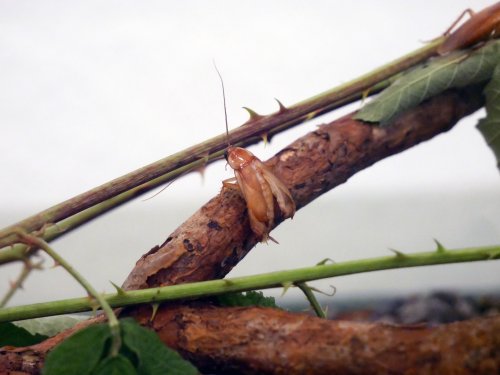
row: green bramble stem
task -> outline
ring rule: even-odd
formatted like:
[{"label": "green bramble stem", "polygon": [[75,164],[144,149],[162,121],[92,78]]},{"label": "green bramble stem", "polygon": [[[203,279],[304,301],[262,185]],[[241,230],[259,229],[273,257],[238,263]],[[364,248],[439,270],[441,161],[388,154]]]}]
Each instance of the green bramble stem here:
[{"label": "green bramble stem", "polygon": [[[178,169],[125,192],[89,208],[55,224],[47,225],[38,236],[48,242],[56,239],[114,208],[154,188],[173,180],[194,168],[203,166],[206,162],[205,160],[200,160]],[[28,246],[21,243],[17,243],[9,248],[0,249],[0,265],[11,262],[18,261],[24,261],[28,255]],[[212,154],[211,158],[219,158],[223,152]]]},{"label": "green bramble stem", "polygon": [[[408,254],[404,254],[400,252],[396,255],[338,263],[334,264],[322,265],[235,278],[192,283],[110,294],[106,294],[102,296],[112,307],[120,307],[143,303],[152,303],[183,299],[191,299],[232,292],[279,287],[288,283],[298,283],[320,279],[381,270],[444,264],[453,263],[491,260],[500,258],[500,245],[496,246],[467,248],[454,250],[447,250],[439,245],[437,251]],[[48,316],[87,311],[93,309],[87,297],[64,300],[0,309],[0,322],[20,320]]]},{"label": "green bramble stem", "polygon": [[120,326],[118,320],[111,307],[105,298],[95,290],[91,284],[74,268],[42,239],[26,233],[21,230],[16,233],[21,241],[30,246],[36,246],[44,251],[54,260],[56,264],[62,266],[87,292],[91,296],[96,299],[107,317],[111,332],[112,340],[110,351],[111,356],[116,356],[118,353],[121,346]]}]

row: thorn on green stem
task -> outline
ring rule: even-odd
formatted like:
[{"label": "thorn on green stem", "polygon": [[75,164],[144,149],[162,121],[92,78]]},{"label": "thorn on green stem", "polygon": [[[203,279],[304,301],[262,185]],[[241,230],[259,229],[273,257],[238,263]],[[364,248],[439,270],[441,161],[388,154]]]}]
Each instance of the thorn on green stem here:
[{"label": "thorn on green stem", "polygon": [[152,308],[152,313],[150,318],[149,321],[152,322],[156,316],[157,313],[160,305],[160,303],[153,303],[151,304]]},{"label": "thorn on green stem", "polygon": [[436,239],[434,239],[434,243],[435,242],[437,246],[436,251],[438,253],[444,253],[446,250],[444,246]]},{"label": "thorn on green stem", "polygon": [[406,256],[407,255],[402,252],[398,250],[391,248],[389,248],[390,251],[394,253],[397,258],[405,258]]},{"label": "thorn on green stem", "polygon": [[125,290],[113,282],[111,280],[110,282],[112,285],[116,290],[118,295],[120,296],[124,296],[126,294]]},{"label": "thorn on green stem", "polygon": [[321,262],[316,263],[316,266],[326,265],[329,261],[330,262],[333,264],[336,262],[330,258],[326,258],[320,261]]},{"label": "thorn on green stem", "polygon": [[281,296],[282,297],[286,294],[290,287],[294,286],[294,283],[292,282],[284,282],[283,284],[282,282],[283,290]]},{"label": "thorn on green stem", "polygon": [[333,297],[336,294],[337,290],[335,286],[334,285],[330,285],[330,287],[332,290],[332,292],[330,293],[323,291],[317,288],[308,286],[311,290],[319,293],[329,297]]}]

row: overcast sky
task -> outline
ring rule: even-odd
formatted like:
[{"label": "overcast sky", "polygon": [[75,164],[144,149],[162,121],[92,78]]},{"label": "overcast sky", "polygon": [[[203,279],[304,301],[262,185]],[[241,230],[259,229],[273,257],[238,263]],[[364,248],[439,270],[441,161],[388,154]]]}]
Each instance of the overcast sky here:
[{"label": "overcast sky", "polygon": [[[264,114],[277,110],[275,97],[288,106],[347,81],[415,49],[444,31],[465,8],[482,9],[492,1],[251,1],[12,1],[2,0],[0,4],[0,116],[3,155],[0,159],[2,182],[0,186],[0,224],[7,224],[225,131],[220,86],[212,64],[214,58],[225,79],[230,126],[235,127],[246,121],[247,115],[241,107],[246,106]],[[452,195],[457,198],[448,207],[464,204],[464,216],[484,219],[491,232],[455,236],[457,243],[499,243],[500,221],[497,210],[483,215],[471,201],[482,196],[486,208],[488,200],[498,209],[500,178],[493,155],[474,126],[483,113],[479,112],[463,121],[453,130],[413,149],[383,161],[353,177],[346,185],[322,197],[320,202],[359,202],[361,197],[409,194],[413,197]],[[204,182],[196,174],[180,179],[153,200],[128,206],[130,210],[165,210],[188,206],[185,216],[219,191],[222,179],[230,177],[232,173],[220,162],[208,168]],[[337,118],[346,109],[319,118],[276,137],[269,146],[257,145],[250,149],[264,160],[296,138],[314,129],[316,125]],[[451,223],[444,213],[422,212],[440,222]],[[391,233],[380,233],[380,246],[390,246]],[[430,245],[435,232],[428,230],[423,243]],[[409,216],[420,206],[407,201]],[[130,259],[137,259],[143,249],[134,248]],[[304,214],[312,226],[315,215],[311,211]],[[125,276],[130,260],[117,277]],[[472,224],[463,221],[457,224],[470,229]],[[145,239],[152,246],[162,239]],[[169,218],[176,227],[182,220]],[[378,215],[386,213],[383,204]],[[308,264],[320,259],[319,253]],[[410,238],[407,245],[416,244]]]}]

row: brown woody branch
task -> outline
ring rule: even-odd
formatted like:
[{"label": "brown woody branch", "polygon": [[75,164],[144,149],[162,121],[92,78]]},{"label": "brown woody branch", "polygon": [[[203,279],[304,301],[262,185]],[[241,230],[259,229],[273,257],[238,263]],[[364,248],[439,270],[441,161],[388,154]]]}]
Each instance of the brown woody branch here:
[{"label": "brown woody branch", "polygon": [[399,326],[377,323],[326,320],[306,315],[268,308],[224,308],[176,306],[164,306],[159,312],[153,323],[149,322],[151,308],[144,308],[134,316],[139,322],[155,330],[164,343],[177,350],[196,364],[201,371],[209,373],[286,374],[431,374],[497,374],[500,370],[500,316],[464,321],[431,328],[424,325],[412,326]]},{"label": "brown woody branch", "polygon": [[[355,120],[349,115],[325,125],[297,140],[266,162],[290,189],[298,208],[303,207],[323,193],[344,182],[355,173],[379,160],[404,150],[449,129],[461,118],[480,108],[484,103],[478,87],[469,89],[453,90],[437,96],[400,116],[390,127],[382,128]],[[244,200],[236,189],[224,189],[170,235],[162,245],[154,248],[141,257],[123,285],[128,290],[206,280],[224,277],[248,252],[257,242],[249,227]],[[35,347],[0,351],[0,369],[26,369],[26,373],[36,373],[42,364],[45,354],[73,331],[67,331]],[[164,309],[162,313],[157,315],[155,322],[168,319],[169,309]],[[271,367],[278,366],[279,356],[271,356],[266,359]],[[252,363],[241,363],[241,368],[251,368]],[[251,344],[251,340],[239,342],[243,347]],[[242,331],[248,331],[249,327],[242,326]],[[220,330],[224,330],[228,325],[221,325]],[[206,361],[200,353],[201,362]],[[358,330],[363,330],[364,325],[360,325]],[[290,341],[282,345],[293,345]],[[270,318],[274,310],[269,310]],[[222,357],[213,361],[223,361]],[[356,324],[350,323],[355,330]],[[254,360],[250,356],[246,360]]]},{"label": "brown woody branch", "polygon": [[[298,209],[306,205],[322,194],[345,181],[354,174],[379,160],[404,150],[451,128],[458,120],[482,106],[482,97],[477,88],[472,90],[451,91],[430,100],[400,116],[391,126],[382,128],[355,120],[349,115],[325,125],[295,141],[272,158],[266,163],[290,190]],[[222,278],[241,260],[257,242],[250,229],[244,201],[237,190],[223,189],[219,194],[202,207],[167,238],[163,244],[152,249],[139,260],[123,285],[127,290]]]}]

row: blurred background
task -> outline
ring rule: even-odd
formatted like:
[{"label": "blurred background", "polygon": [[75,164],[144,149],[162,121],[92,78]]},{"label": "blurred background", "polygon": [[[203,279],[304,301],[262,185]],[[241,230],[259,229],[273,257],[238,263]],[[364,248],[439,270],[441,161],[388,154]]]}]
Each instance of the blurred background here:
[{"label": "blurred background", "polygon": [[[0,227],[7,226],[41,210],[224,131],[223,107],[219,82],[211,61],[215,59],[225,80],[230,126],[235,128],[247,120],[243,105],[265,114],[277,111],[276,97],[287,106],[339,85],[421,46],[444,31],[466,7],[480,10],[493,2],[452,0],[429,3],[420,1],[205,1],[17,1],[0,1],[0,120],[2,143],[0,198]],[[390,254],[388,248],[409,252],[434,250],[434,237],[450,248],[491,245],[500,243],[500,178],[493,155],[474,126],[484,114],[483,110],[461,121],[454,129],[412,149],[382,161],[311,203],[271,233],[281,244],[258,245],[231,273],[230,277],[312,265],[327,257],[338,262]],[[221,180],[233,176],[222,161],[208,167],[203,180],[197,172],[179,179],[152,200],[136,199],[55,242],[53,246],[101,291],[113,291],[110,280],[120,285],[141,255],[161,242],[191,214],[221,189]],[[327,291],[334,284],[338,298],[408,295],[436,290],[464,292],[498,292],[500,274],[498,261],[375,272],[310,283]],[[46,270],[34,273],[10,305],[85,295],[83,291],[64,271],[45,261]],[[276,136],[268,147],[260,144],[250,148],[263,161],[300,136],[315,129],[317,125],[360,107],[357,103]],[[4,293],[21,268],[19,263],[0,268],[0,294]],[[294,290],[278,301],[299,297]],[[280,296],[281,290],[272,290],[265,293]]]}]

